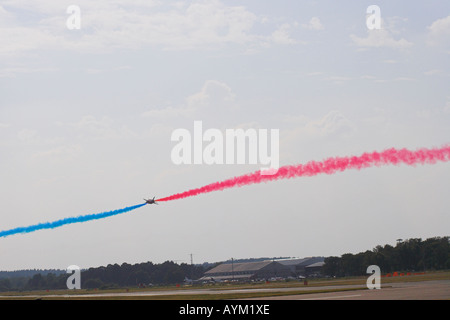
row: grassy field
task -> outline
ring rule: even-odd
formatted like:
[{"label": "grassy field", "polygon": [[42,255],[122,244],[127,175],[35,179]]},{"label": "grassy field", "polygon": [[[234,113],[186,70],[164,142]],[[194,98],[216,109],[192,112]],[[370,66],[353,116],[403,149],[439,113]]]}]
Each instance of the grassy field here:
[{"label": "grassy field", "polygon": [[[211,285],[195,286],[183,286],[177,287],[173,286],[139,289],[139,288],[100,290],[56,290],[42,291],[10,292],[0,293],[0,300],[33,299],[58,300],[64,299],[77,300],[85,300],[89,299],[102,300],[205,300],[228,299],[261,298],[272,296],[293,295],[317,293],[357,290],[366,290],[366,283],[367,277],[350,277],[348,278],[324,279],[314,279],[308,280],[308,289],[306,292],[304,282],[296,281],[283,281],[264,283],[245,284],[229,283],[223,283]],[[432,272],[419,275],[388,277],[383,277],[381,280],[382,286],[389,287],[389,283],[440,280],[450,280],[450,271],[445,271],[441,272]],[[270,292],[263,292],[259,291],[251,292],[231,292],[238,289],[274,289]],[[181,294],[185,290],[197,290],[206,289],[211,291],[209,293],[187,294]],[[163,295],[145,295],[146,292],[151,292],[153,291],[168,291]],[[288,288],[293,289],[288,291],[276,291],[277,288],[281,289]],[[129,293],[139,293],[143,295],[129,295]],[[328,286],[337,286],[337,288],[329,289]],[[103,294],[113,294],[113,296],[103,296]],[[230,293],[224,293],[222,292],[230,289]],[[349,284],[356,287],[348,288]],[[220,290],[221,292],[213,293]]]}]

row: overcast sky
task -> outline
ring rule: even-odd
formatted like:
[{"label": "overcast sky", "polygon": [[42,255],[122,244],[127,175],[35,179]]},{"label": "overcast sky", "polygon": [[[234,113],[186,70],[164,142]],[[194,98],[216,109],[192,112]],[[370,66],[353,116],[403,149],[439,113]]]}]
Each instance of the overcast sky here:
[{"label": "overcast sky", "polygon": [[[280,166],[395,147],[417,148],[441,146],[450,142],[450,3],[446,1],[261,1],[166,1],[126,0],[103,1],[0,0],[0,231],[73,216],[103,212],[141,203],[144,197],[162,197],[259,169],[260,165],[175,165],[171,159],[171,133],[179,127],[193,131],[194,120],[202,120],[204,129],[256,128],[280,130]],[[191,252],[195,263],[221,261],[233,258],[290,256],[294,257],[339,255],[373,249],[377,244],[395,244],[397,239],[449,236],[450,168],[449,163],[414,167],[385,167],[255,185],[144,207],[129,213],[107,219],[0,238],[0,270],[35,268],[66,268],[71,264],[84,268],[117,263],[162,262],[166,260],[190,263]],[[376,3],[381,9],[381,30],[369,30],[366,24],[366,9]],[[81,29],[69,30],[66,26],[69,4],[81,8]]]}]

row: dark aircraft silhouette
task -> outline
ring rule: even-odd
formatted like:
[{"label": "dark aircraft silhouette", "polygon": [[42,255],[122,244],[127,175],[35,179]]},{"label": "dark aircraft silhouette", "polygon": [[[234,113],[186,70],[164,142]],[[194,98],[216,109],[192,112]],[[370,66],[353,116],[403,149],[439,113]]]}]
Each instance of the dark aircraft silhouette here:
[{"label": "dark aircraft silhouette", "polygon": [[155,197],[152,198],[154,199],[143,199],[145,200],[147,204],[157,204],[157,205],[159,204],[155,201]]}]

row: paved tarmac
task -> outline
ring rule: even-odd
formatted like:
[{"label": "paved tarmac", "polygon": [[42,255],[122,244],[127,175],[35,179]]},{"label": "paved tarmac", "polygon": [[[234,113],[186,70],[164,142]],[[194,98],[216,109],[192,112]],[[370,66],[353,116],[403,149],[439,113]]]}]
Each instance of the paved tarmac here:
[{"label": "paved tarmac", "polygon": [[434,281],[411,282],[397,283],[390,283],[380,289],[368,290],[360,290],[340,292],[323,293],[302,295],[290,295],[274,297],[268,297],[263,299],[270,300],[450,300],[450,280],[436,280]]},{"label": "paved tarmac", "polygon": [[[167,290],[154,290],[138,292],[78,294],[76,295],[47,295],[43,296],[35,295],[30,295],[24,296],[21,298],[76,298],[108,297],[115,298],[119,297],[136,298],[147,296],[182,295],[186,295],[193,296],[201,294],[225,294],[257,292],[279,292],[302,291],[306,294],[298,294],[246,299],[249,300],[348,300],[435,300],[450,299],[450,280],[433,280],[431,281],[409,282],[388,283],[384,285],[378,290],[367,290],[365,286],[355,285],[320,286],[285,288],[260,288],[219,290],[207,289]],[[343,291],[323,293],[305,293],[309,291],[324,290],[332,290],[334,289],[340,290],[345,289],[348,291]],[[0,296],[0,299],[6,297]]]}]

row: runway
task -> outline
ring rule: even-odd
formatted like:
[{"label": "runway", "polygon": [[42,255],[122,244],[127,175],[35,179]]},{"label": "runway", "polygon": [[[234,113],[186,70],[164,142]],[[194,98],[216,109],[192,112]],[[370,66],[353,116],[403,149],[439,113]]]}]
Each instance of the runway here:
[{"label": "runway", "polygon": [[[436,280],[432,281],[412,282],[394,283],[390,283],[378,290],[360,290],[341,292],[317,293],[297,295],[289,295],[274,297],[266,297],[265,300],[446,300],[450,299],[450,280]],[[254,301],[258,299],[250,299]]]},{"label": "runway", "polygon": [[[381,289],[377,290],[369,290],[363,286],[359,285],[313,286],[308,287],[280,288],[228,289],[227,290],[203,289],[169,290],[156,290],[137,292],[107,293],[77,294],[73,294],[54,295],[50,294],[41,296],[37,295],[15,296],[15,298],[37,299],[35,298],[56,299],[139,299],[164,299],[164,296],[170,297],[177,294],[179,300],[183,300],[183,297],[195,300],[197,295],[203,299],[209,295],[225,295],[233,294],[260,293],[265,296],[245,299],[241,298],[236,298],[239,300],[446,300],[450,299],[450,280],[428,280],[430,281],[407,282],[387,283],[382,285]],[[329,291],[322,293],[313,293],[318,290]],[[0,299],[5,298],[13,298],[10,296],[0,296]],[[275,296],[269,296],[272,291]]]}]

